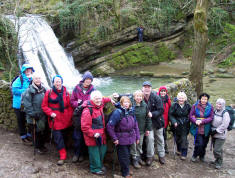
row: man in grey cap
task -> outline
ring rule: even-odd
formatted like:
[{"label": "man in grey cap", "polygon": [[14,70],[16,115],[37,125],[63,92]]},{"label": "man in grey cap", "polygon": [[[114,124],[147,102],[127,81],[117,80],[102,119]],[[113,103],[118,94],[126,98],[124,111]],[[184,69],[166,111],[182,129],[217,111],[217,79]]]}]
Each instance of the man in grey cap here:
[{"label": "man in grey cap", "polygon": [[[152,87],[151,82],[147,81],[146,80],[143,84],[142,90],[144,94],[144,99],[149,108],[150,112],[149,111],[149,116],[152,120],[153,131],[149,131],[154,133],[155,151],[158,153],[159,161],[161,164],[165,164],[165,157],[164,140],[163,133],[164,123],[163,114],[164,110],[163,106],[162,101],[158,95],[152,91]],[[147,158],[147,164],[150,165],[152,164],[153,158]],[[154,134],[149,134],[152,135]]]}]

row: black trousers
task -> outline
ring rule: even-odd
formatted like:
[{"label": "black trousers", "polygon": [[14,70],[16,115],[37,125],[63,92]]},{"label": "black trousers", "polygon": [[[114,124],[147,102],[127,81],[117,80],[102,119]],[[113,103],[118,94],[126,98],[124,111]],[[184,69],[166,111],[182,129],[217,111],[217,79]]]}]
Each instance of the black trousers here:
[{"label": "black trousers", "polygon": [[41,130],[41,132],[37,132],[37,127],[35,124],[35,129],[33,124],[29,124],[29,130],[32,136],[33,142],[33,143],[35,147],[40,149],[40,148],[44,147],[44,146],[46,139],[46,132],[42,132]]},{"label": "black trousers", "polygon": [[130,158],[130,145],[118,145],[117,148],[118,159],[120,164],[122,176],[125,177],[128,175],[129,175]]},{"label": "black trousers", "polygon": [[193,156],[195,157],[200,156],[198,157],[203,158],[205,156],[206,152],[206,148],[209,141],[209,136],[201,135],[202,134],[197,134],[195,142],[194,151]]},{"label": "black trousers", "polygon": [[17,119],[17,120],[18,125],[19,133],[22,139],[26,138],[27,136],[26,120],[26,116],[25,112],[21,111],[21,109],[15,109],[14,107],[14,111],[16,115]]},{"label": "black trousers", "polygon": [[82,156],[80,155],[84,156],[86,154],[87,156],[88,149],[86,145],[85,144],[83,133],[81,130],[82,129],[78,129],[74,128],[73,134],[74,146],[74,154],[77,156]]}]

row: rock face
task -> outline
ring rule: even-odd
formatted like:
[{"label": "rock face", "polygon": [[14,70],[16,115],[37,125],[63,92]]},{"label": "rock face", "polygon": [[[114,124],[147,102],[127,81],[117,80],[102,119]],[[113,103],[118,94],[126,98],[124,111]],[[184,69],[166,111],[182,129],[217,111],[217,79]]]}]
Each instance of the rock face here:
[{"label": "rock face", "polygon": [[[79,41],[72,41],[67,44],[67,51],[71,53],[74,59],[75,64],[78,69],[82,72],[88,69],[92,69],[98,75],[107,75],[119,69],[115,69],[116,64],[111,64],[107,61],[112,61],[116,56],[120,56],[121,58],[125,58],[124,54],[136,45],[138,49],[139,48],[143,48],[143,45],[138,45],[137,40],[137,26],[132,26],[112,35],[109,39],[100,41],[95,41],[92,39],[83,40]],[[160,57],[163,52],[158,50],[155,44],[161,41],[167,46],[168,50],[173,51],[176,49],[174,45],[182,41],[183,39],[183,31],[187,23],[177,23],[171,27],[167,33],[161,32],[155,29],[146,29],[144,35],[144,40],[148,41],[153,46],[147,45],[150,49],[142,49],[143,53],[140,59],[145,57],[145,55],[150,58],[155,58],[158,54]],[[149,54],[149,50],[153,53],[150,57]],[[154,62],[148,61],[147,64],[150,64]],[[123,66],[124,69],[128,66]],[[139,54],[133,54],[134,56]],[[132,49],[132,51],[137,52]],[[158,42],[154,41],[158,40]]]},{"label": "rock face", "polygon": [[0,127],[9,130],[16,130],[17,126],[17,122],[15,114],[13,109],[12,108],[12,97],[10,89],[10,83],[8,83],[2,80],[0,80]]},{"label": "rock face", "polygon": [[[0,79],[0,127],[8,130],[13,131],[17,130],[17,122],[14,111],[12,108],[12,98],[10,88],[10,83],[8,83]],[[175,82],[168,84],[167,87],[169,94],[172,99],[177,96],[177,92],[184,91],[188,97],[188,101],[192,104],[195,100],[195,95],[191,82],[187,79],[182,79]],[[107,117],[109,113],[114,109],[113,105],[109,104],[105,109],[105,114]],[[158,91],[158,88],[153,90]]]}]

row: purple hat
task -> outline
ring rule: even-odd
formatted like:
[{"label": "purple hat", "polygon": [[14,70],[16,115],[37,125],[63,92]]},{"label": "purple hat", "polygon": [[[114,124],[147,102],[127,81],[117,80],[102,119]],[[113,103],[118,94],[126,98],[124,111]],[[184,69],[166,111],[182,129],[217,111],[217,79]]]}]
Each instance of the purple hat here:
[{"label": "purple hat", "polygon": [[91,79],[92,82],[93,80],[93,74],[92,76],[91,72],[87,71],[83,74],[82,81],[83,83],[87,78]]}]

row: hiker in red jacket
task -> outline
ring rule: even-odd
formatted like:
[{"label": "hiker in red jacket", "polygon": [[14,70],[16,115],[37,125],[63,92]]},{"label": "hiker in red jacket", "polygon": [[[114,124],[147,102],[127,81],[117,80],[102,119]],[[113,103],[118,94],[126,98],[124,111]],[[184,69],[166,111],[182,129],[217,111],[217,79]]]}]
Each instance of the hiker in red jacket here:
[{"label": "hiker in red jacket", "polygon": [[167,88],[165,86],[161,86],[159,89],[158,94],[160,97],[162,101],[164,109],[163,118],[164,116],[164,128],[163,133],[165,144],[165,153],[169,153],[167,144],[166,139],[167,141],[167,129],[169,124],[168,115],[169,110],[171,106],[171,102],[170,98],[167,93]]},{"label": "hiker in red jacket", "polygon": [[59,75],[57,75],[53,78],[52,83],[53,81],[53,86],[51,90],[46,91],[42,104],[42,108],[48,117],[49,126],[52,130],[55,144],[60,155],[60,159],[57,163],[58,165],[62,165],[64,164],[64,160],[66,160],[67,155],[65,147],[64,138],[66,131],[66,129],[72,125],[72,121],[71,120],[73,112],[73,110],[70,103],[70,98],[69,94],[66,90],[66,88],[62,85],[63,83],[63,78]]},{"label": "hiker in red jacket", "polygon": [[105,104],[109,102],[111,102],[111,98],[103,98],[101,92],[96,90],[92,92],[90,96],[90,100],[84,102],[82,105],[84,107],[81,118],[81,128],[83,132],[85,143],[88,147],[89,158],[90,166],[90,171],[94,174],[100,175],[104,175],[105,173],[105,168],[103,165],[103,160],[107,149],[106,142],[105,124],[105,120],[103,110]]}]

